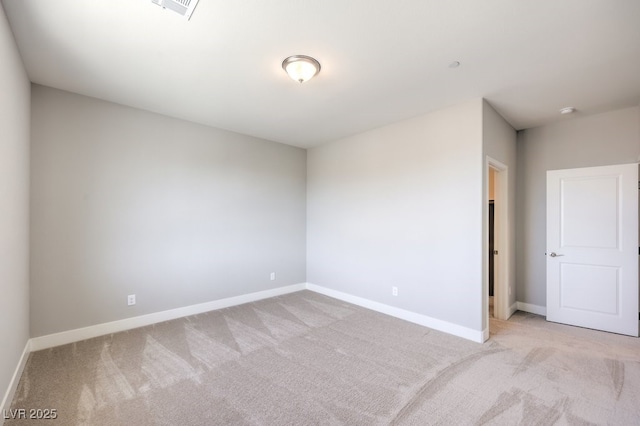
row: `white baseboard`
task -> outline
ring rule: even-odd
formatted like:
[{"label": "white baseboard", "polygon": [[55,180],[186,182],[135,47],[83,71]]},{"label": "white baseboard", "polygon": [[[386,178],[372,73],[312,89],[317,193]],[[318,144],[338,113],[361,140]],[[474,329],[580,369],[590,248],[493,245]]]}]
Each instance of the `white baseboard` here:
[{"label": "white baseboard", "polygon": [[516,302],[517,307],[517,311],[518,310],[535,314],[539,315],[546,316],[546,307],[541,306],[522,302]]},{"label": "white baseboard", "polygon": [[[8,408],[5,404],[11,404],[30,352],[49,348],[157,323],[247,303],[300,291],[305,289],[385,314],[430,328],[480,343],[486,341],[489,337],[489,329],[475,330],[452,323],[338,291],[319,286],[311,283],[301,283],[292,285],[223,299],[120,320],[33,338],[28,341],[0,406],[0,411]],[[546,307],[519,302],[509,308],[510,316],[516,309],[523,311],[546,316]],[[4,423],[4,419],[0,417],[0,426]]]},{"label": "white baseboard", "polygon": [[385,314],[440,331],[470,340],[475,342],[482,343],[486,340],[484,335],[485,331],[475,330],[452,323],[384,304],[319,286],[311,283],[306,283],[306,289],[350,303]]},{"label": "white baseboard", "polygon": [[489,327],[487,327],[482,331],[483,342],[485,342],[489,339],[490,335],[490,332]]},{"label": "white baseboard", "polygon": [[43,336],[32,338],[30,342],[31,351],[36,351],[75,342],[87,339],[153,324],[219,309],[239,305],[303,290],[307,287],[304,283],[293,285],[207,302],[149,314],[115,321]]},{"label": "white baseboard", "polygon": [[9,385],[8,389],[7,389],[0,405],[0,413],[4,414],[0,418],[0,426],[4,424],[4,417],[5,410],[8,411],[14,398],[18,385],[30,353],[31,351],[30,344],[30,340],[28,340],[25,345],[24,349],[18,364],[15,370]]},{"label": "white baseboard", "polygon": [[38,337],[30,338],[30,351],[36,351],[136,328],[193,315],[291,293],[307,289],[334,298],[437,330],[480,343],[486,341],[488,337],[488,330],[475,330],[452,323],[348,294],[309,283],[302,283],[292,285],[193,305],[91,326]]},{"label": "white baseboard", "polygon": [[518,309],[517,304],[519,302],[516,302],[509,306],[508,311],[507,319],[511,317]]}]

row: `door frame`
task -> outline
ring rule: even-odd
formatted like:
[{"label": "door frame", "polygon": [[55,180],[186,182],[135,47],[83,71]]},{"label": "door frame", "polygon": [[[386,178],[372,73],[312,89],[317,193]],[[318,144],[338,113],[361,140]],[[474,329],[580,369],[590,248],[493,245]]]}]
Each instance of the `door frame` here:
[{"label": "door frame", "polygon": [[484,338],[485,342],[489,337],[489,298],[488,294],[489,268],[489,258],[488,254],[489,246],[488,230],[489,202],[489,175],[492,168],[495,172],[494,190],[496,194],[494,204],[494,245],[499,254],[494,257],[494,318],[507,320],[510,316],[509,301],[509,288],[508,284],[510,247],[509,222],[508,208],[510,195],[508,189],[509,173],[508,166],[489,156],[486,156],[485,169],[485,191],[483,199],[484,219],[483,227],[484,231],[483,252],[483,286],[482,303]]}]

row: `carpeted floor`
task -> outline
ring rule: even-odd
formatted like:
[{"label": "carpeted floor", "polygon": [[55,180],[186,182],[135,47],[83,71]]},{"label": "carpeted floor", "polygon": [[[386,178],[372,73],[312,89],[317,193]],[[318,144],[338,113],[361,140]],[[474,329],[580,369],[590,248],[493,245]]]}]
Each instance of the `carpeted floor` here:
[{"label": "carpeted floor", "polygon": [[5,424],[190,425],[240,424],[273,425],[340,424],[357,425],[394,424],[420,425],[527,424],[601,424],[640,425],[640,339],[632,338],[545,322],[542,317],[518,312],[509,321],[491,320],[491,340],[481,345],[309,292],[305,291],[32,353],[29,358],[11,409],[55,409],[57,420],[6,420]]}]

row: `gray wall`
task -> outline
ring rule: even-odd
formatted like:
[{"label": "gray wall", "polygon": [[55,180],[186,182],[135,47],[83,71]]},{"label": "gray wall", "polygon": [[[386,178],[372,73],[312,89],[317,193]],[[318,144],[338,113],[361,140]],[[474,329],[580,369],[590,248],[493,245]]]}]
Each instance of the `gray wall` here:
[{"label": "gray wall", "polygon": [[[469,102],[310,149],[308,153],[307,279],[311,283],[481,331],[483,194],[482,127],[482,99]],[[392,286],[399,287],[399,295],[395,298],[390,291]]]},{"label": "gray wall", "polygon": [[29,337],[29,286],[28,267],[29,165],[30,84],[19,55],[1,4],[0,5],[0,399],[4,396]]},{"label": "gray wall", "polygon": [[546,126],[526,130],[518,133],[518,167],[517,190],[518,194],[517,223],[517,296],[518,301],[546,307],[546,262],[544,254],[546,250],[546,171],[550,170],[632,163],[638,162],[640,153],[640,107],[633,107],[586,117],[578,117]]},{"label": "gray wall", "polygon": [[[497,194],[496,206],[504,201],[507,205],[507,216],[504,220],[509,233],[505,247],[496,247],[499,251],[497,262],[506,262],[508,273],[506,279],[506,288],[511,287],[511,294],[506,293],[507,301],[507,306],[512,306],[516,301],[516,197],[517,155],[516,132],[493,108],[490,104],[484,101],[483,106],[483,137],[484,155],[492,158],[507,166],[508,187],[507,194]],[[483,223],[488,223],[485,210],[485,216]],[[487,176],[487,169],[482,176]],[[482,252],[487,255],[487,251]]]},{"label": "gray wall", "polygon": [[[31,333],[33,337],[263,290],[305,282],[306,158],[305,150],[186,122],[41,86],[32,87],[32,144]],[[136,293],[137,306],[126,307],[126,295]],[[276,272],[277,280],[270,281],[269,272]]]}]

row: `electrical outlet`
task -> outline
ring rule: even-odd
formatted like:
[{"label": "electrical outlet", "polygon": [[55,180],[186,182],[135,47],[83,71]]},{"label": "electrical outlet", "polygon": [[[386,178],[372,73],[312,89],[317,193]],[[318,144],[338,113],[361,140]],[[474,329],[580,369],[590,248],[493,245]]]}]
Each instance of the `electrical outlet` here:
[{"label": "electrical outlet", "polygon": [[275,272],[271,272],[270,276],[270,280],[272,280],[272,281],[276,279],[276,274]]},{"label": "electrical outlet", "polygon": [[393,288],[392,286],[392,295],[394,296],[398,296],[398,288],[394,286]]},{"label": "electrical outlet", "polygon": [[135,305],[136,303],[136,295],[134,294],[127,296],[127,305],[130,306]]}]

